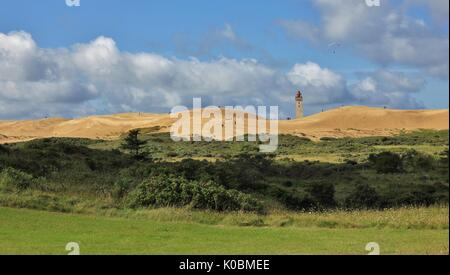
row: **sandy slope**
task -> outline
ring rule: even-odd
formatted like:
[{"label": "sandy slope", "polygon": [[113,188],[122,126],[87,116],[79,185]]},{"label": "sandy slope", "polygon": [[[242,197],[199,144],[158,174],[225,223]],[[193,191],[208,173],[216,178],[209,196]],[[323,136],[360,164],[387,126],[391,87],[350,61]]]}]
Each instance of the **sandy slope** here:
[{"label": "sandy slope", "polygon": [[280,121],[280,133],[287,133],[315,138],[325,137],[355,137],[379,135],[383,136],[395,134],[402,130],[433,129],[440,130],[449,129],[449,110],[395,110],[364,107],[344,107],[307,117],[301,120],[285,121]]},{"label": "sandy slope", "polygon": [[[281,134],[292,134],[317,139],[321,137],[342,137],[347,136],[356,137],[378,135],[391,135],[403,130],[428,129],[449,129],[449,110],[427,110],[421,111],[395,110],[361,107],[343,107],[304,118],[300,120],[280,121],[279,128]],[[0,143],[16,142],[46,137],[76,137],[98,139],[113,139],[132,129],[157,127],[159,132],[167,132],[175,121],[167,114],[141,114],[130,113],[105,116],[94,116],[76,119],[53,118],[49,119],[22,121],[0,121]]]}]

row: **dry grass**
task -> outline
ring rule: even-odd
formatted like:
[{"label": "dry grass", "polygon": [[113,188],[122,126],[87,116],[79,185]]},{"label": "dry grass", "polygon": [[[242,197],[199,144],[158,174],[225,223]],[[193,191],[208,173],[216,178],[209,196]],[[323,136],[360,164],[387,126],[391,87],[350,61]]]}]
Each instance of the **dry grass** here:
[{"label": "dry grass", "polygon": [[448,206],[435,206],[427,208],[415,208],[411,207],[395,209],[389,209],[381,211],[370,210],[352,211],[332,211],[321,213],[316,212],[312,213],[287,212],[285,211],[273,212],[267,215],[261,215],[237,212],[233,213],[222,213],[206,211],[196,211],[185,209],[166,208],[162,209],[130,211],[120,210],[112,210],[104,211],[102,215],[117,217],[122,217],[132,219],[142,219],[163,222],[178,222],[197,223],[213,225],[230,226],[280,227],[297,227],[306,228],[310,227],[325,228],[380,228],[403,229],[449,229],[449,210]]}]

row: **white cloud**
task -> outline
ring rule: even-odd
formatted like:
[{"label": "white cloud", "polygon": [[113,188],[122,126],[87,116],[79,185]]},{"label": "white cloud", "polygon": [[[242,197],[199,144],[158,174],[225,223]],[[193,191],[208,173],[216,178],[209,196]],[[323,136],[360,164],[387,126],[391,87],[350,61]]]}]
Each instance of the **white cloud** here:
[{"label": "white cloud", "polygon": [[72,59],[75,65],[80,69],[91,75],[95,75],[100,77],[106,75],[110,75],[112,72],[112,68],[120,62],[119,52],[114,41],[112,39],[104,37],[98,37],[97,39],[88,44],[83,44],[75,45],[74,48]]},{"label": "white cloud", "polygon": [[36,45],[31,37],[28,33],[20,32],[14,32],[8,35],[0,33],[0,57],[2,61],[0,68],[0,80],[19,80],[27,78],[27,66],[18,66],[18,64],[24,65],[28,63],[28,61],[35,58]]},{"label": "white cloud", "polygon": [[[393,8],[387,1],[383,1],[381,7],[368,7],[363,0],[313,0],[321,15],[321,22],[318,26],[314,26],[309,23],[301,21],[286,21],[282,24],[288,33],[302,39],[316,42],[322,40],[324,44],[337,41],[349,47],[354,47],[359,53],[384,66],[389,65],[404,65],[422,69],[429,74],[448,79],[449,71],[449,46],[448,33],[442,34],[440,30],[419,19],[407,15],[405,9]],[[433,4],[428,3],[431,10],[441,10],[448,23],[448,3],[440,0]],[[411,1],[425,2],[421,0],[413,0]]]},{"label": "white cloud", "polygon": [[177,104],[191,104],[193,96],[203,96],[205,102],[223,105],[228,103],[251,104],[277,102],[280,95],[293,93],[293,87],[284,74],[261,64],[251,59],[238,60],[225,58],[204,62],[195,59],[181,60],[148,53],[133,53],[120,52],[112,38],[100,37],[86,44],[79,44],[67,49],[44,49],[37,47],[31,36],[23,31],[7,34],[0,34],[0,105],[0,117],[25,117],[48,114],[73,116],[85,113],[95,107],[104,112],[117,112],[138,110],[145,111],[167,111]]},{"label": "white cloud", "polygon": [[288,74],[289,80],[296,86],[301,88],[305,96],[306,103],[311,104],[343,103],[349,100],[349,95],[347,91],[346,82],[343,77],[326,68],[322,68],[317,64],[310,62],[303,64],[296,64]]},{"label": "white cloud", "polygon": [[392,108],[407,108],[411,109],[424,108],[423,104],[415,99],[412,94],[420,92],[425,87],[425,80],[416,76],[407,76],[403,73],[380,70],[375,72],[363,74],[361,76],[361,80],[349,88],[352,95],[354,102],[358,102],[362,104],[371,104],[381,106],[386,106]]},{"label": "white cloud", "polygon": [[[194,97],[202,96],[204,104],[225,105],[279,105],[282,113],[293,112],[292,98],[296,89],[303,89],[307,104],[312,107],[349,102],[353,100],[371,105],[379,102],[376,96],[367,96],[367,87],[363,85],[350,89],[342,76],[315,63],[296,64],[286,73],[264,65],[253,59],[238,60],[226,58],[222,58],[206,62],[195,59],[182,60],[149,53],[128,53],[119,50],[113,39],[100,37],[86,44],[77,44],[70,48],[54,49],[39,48],[29,34],[22,32],[16,32],[8,34],[0,34],[0,118],[24,118],[49,116],[75,116],[99,113],[110,113],[132,111],[159,112],[166,111],[179,104],[190,106]],[[419,86],[406,77],[392,76],[379,73],[373,81],[394,83],[395,92],[389,93],[384,89],[374,89],[373,94],[386,94],[391,98],[411,99],[409,88]],[[389,104],[394,101],[384,100]]]}]

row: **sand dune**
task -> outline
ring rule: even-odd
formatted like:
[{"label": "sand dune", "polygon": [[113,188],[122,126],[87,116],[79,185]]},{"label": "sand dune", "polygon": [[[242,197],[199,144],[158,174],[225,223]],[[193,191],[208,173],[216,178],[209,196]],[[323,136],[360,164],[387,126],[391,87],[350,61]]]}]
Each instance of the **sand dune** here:
[{"label": "sand dune", "polygon": [[300,120],[284,121],[280,121],[280,132],[311,137],[313,138],[330,137],[350,137],[375,136],[386,136],[398,133],[403,130],[408,131],[422,129],[433,129],[440,130],[449,129],[449,110],[397,110],[374,108],[359,106],[361,107],[344,107],[313,115]]},{"label": "sand dune", "polygon": [[[449,128],[449,110],[395,110],[364,107],[343,107],[314,115],[298,120],[280,121],[279,128],[281,134],[290,134],[317,139],[323,137],[357,137],[379,135],[385,136],[397,133],[402,130],[435,129],[441,130]],[[70,137],[100,139],[116,139],[122,134],[132,129],[141,128],[153,128],[159,132],[168,132],[175,121],[167,114],[158,114],[128,113],[115,115],[99,116],[94,116],[76,119],[53,118],[49,119],[18,121],[0,121],[0,143],[16,142],[48,137]]]}]

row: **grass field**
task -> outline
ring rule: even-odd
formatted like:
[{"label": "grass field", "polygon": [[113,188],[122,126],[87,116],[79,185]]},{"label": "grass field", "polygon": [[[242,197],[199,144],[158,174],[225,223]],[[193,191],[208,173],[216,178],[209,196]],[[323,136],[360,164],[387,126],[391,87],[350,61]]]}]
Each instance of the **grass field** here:
[{"label": "grass field", "polygon": [[76,242],[80,244],[82,254],[163,254],[194,255],[235,254],[367,254],[365,247],[370,241],[380,244],[382,254],[449,254],[448,159],[448,131],[421,131],[389,137],[348,138],[338,139],[328,138],[317,141],[291,136],[281,136],[279,149],[275,155],[258,154],[257,143],[174,143],[167,134],[156,134],[143,132],[140,138],[149,142],[141,149],[145,157],[133,156],[120,148],[121,141],[96,141],[81,139],[46,139],[8,145],[0,145],[0,254],[67,254],[65,247],[68,242]]},{"label": "grass field", "polygon": [[[173,209],[165,209],[136,214],[131,218],[64,214],[20,209],[0,208],[0,254],[67,254],[65,247],[68,242],[79,242],[81,254],[206,254],[210,255],[233,254],[366,254],[365,247],[368,242],[378,242],[381,248],[381,254],[449,254],[448,208],[438,208],[424,209],[405,209],[382,212],[369,211],[365,212],[322,214],[276,214],[263,217],[263,226],[235,226],[229,219],[232,215],[224,219],[226,215],[202,212],[196,213]],[[234,218],[242,220],[256,218],[245,214],[235,214]],[[293,221],[287,224],[280,224],[273,221],[289,218]],[[206,224],[189,221],[203,218]],[[187,215],[177,221],[173,221],[177,216]],[[173,214],[169,219],[166,214]],[[400,217],[400,222],[394,222]]]}]

